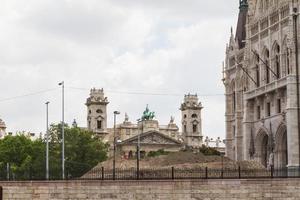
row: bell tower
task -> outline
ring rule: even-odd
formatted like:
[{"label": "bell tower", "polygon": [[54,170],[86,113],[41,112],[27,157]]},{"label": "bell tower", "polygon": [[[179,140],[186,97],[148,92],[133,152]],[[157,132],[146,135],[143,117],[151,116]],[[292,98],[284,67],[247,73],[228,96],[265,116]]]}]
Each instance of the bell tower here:
[{"label": "bell tower", "polygon": [[101,135],[107,134],[107,106],[108,102],[107,97],[104,97],[104,93],[103,89],[96,89],[94,88],[90,90],[90,95],[86,102],[87,110],[87,124],[88,130],[89,130]]},{"label": "bell tower", "polygon": [[184,101],[181,105],[180,109],[182,113],[182,135],[186,146],[196,148],[201,146],[202,144],[202,126],[201,111],[203,107],[202,106],[201,102],[199,102],[198,97],[197,95],[193,95],[189,94],[184,96]]},{"label": "bell tower", "polygon": [[3,139],[6,135],[6,126],[5,122],[1,119],[0,120],[0,139]]}]

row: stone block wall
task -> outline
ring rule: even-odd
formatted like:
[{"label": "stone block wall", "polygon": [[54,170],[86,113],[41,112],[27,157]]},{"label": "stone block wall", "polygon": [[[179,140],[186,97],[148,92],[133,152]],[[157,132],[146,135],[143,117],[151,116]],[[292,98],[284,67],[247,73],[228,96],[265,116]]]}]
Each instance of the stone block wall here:
[{"label": "stone block wall", "polygon": [[157,181],[70,181],[32,182],[0,182],[0,184],[3,188],[3,200],[49,200],[47,199],[56,200],[68,199],[75,200],[91,199],[112,200],[200,200],[244,200],[248,199],[257,200],[293,200],[300,199],[300,179],[263,179],[259,180],[211,180]]}]

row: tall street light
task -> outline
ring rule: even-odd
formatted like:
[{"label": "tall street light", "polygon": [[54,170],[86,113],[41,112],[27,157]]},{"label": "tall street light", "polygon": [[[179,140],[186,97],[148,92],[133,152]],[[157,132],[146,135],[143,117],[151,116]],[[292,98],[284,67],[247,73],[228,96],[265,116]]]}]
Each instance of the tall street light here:
[{"label": "tall street light", "polygon": [[46,103],[46,180],[49,180],[49,130],[48,115],[48,107],[50,102],[46,102],[45,105]]},{"label": "tall street light", "polygon": [[139,167],[140,155],[140,136],[143,132],[143,119],[138,119],[137,121],[138,125],[141,121],[142,125],[141,130],[141,133],[138,133],[138,137],[137,150],[137,179],[139,179],[139,173],[140,165]]},{"label": "tall street light", "polygon": [[64,81],[63,81],[59,83],[59,86],[62,86],[62,178],[64,181],[65,177],[65,145],[64,130]]},{"label": "tall street light", "polygon": [[115,170],[116,154],[116,115],[118,115],[121,113],[118,111],[114,111],[114,134],[113,143],[114,141],[113,148],[113,180],[115,180]]}]

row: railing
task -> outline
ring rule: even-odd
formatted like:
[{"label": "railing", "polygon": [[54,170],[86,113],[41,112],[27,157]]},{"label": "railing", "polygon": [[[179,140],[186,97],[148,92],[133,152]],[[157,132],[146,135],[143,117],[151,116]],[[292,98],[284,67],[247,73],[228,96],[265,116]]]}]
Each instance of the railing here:
[{"label": "railing", "polygon": [[[139,171],[133,168],[131,169],[115,169],[115,180],[164,180],[187,179],[244,179],[271,178],[300,178],[300,169],[290,169],[286,168],[278,169],[270,168],[272,169],[242,169],[239,167],[236,169],[210,169],[206,168],[202,169],[180,169],[172,167],[171,168],[157,169],[139,169]],[[102,166],[102,168],[93,169],[78,179],[99,180],[113,180],[113,170],[105,170]]]},{"label": "railing", "polygon": [[[180,169],[172,167],[171,168],[155,169],[142,169],[136,170],[135,168],[129,169],[115,169],[115,173],[112,169],[104,169],[103,167],[93,169],[81,177],[77,177],[67,176],[67,180],[169,180],[192,179],[248,179],[271,178],[300,178],[300,169],[286,169],[288,168],[280,169],[241,169],[241,167],[234,169],[210,169],[206,168],[196,169]],[[45,180],[44,176],[34,176],[33,174],[27,173],[26,175],[18,176],[14,175],[6,176],[0,176],[0,181],[10,181]],[[50,180],[61,180],[60,176],[50,178]]]}]

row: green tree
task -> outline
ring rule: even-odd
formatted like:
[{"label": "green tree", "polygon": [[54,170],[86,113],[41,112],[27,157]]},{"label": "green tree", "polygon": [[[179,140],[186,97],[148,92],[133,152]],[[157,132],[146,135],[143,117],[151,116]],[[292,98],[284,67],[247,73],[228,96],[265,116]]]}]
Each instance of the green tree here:
[{"label": "green tree", "polygon": [[[15,136],[8,135],[2,140],[0,140],[0,179],[5,179],[7,176],[7,163],[9,163],[10,169],[10,178],[18,180],[35,179],[45,179],[45,166],[46,144],[46,139],[44,138],[33,140],[23,134],[18,134]],[[70,127],[65,124],[65,160],[66,174],[67,178],[73,178],[80,177],[100,162],[105,160],[107,157],[107,152],[108,146],[101,141],[95,134],[89,131],[75,127]],[[61,179],[61,124],[52,124],[49,131],[50,136],[49,145],[49,173],[51,179]]]},{"label": "green tree", "polygon": [[[65,123],[65,167],[66,177],[71,178],[75,177],[79,177],[91,169],[100,162],[101,162],[107,159],[107,154],[108,146],[101,141],[94,133],[81,128],[75,127],[70,127]],[[61,177],[61,124],[52,124],[49,131],[50,139],[50,175],[52,170],[52,174],[56,177]]]},{"label": "green tree", "polygon": [[43,173],[44,175],[44,170],[45,166],[43,161],[45,161],[43,151],[44,153],[45,145],[40,139],[33,141],[29,138],[23,135],[9,136],[4,137],[4,139],[0,141],[0,165],[2,173],[1,174],[1,178],[6,177],[7,173],[6,169],[7,163],[9,163],[10,169],[10,177],[18,179],[31,179],[40,178]]}]

